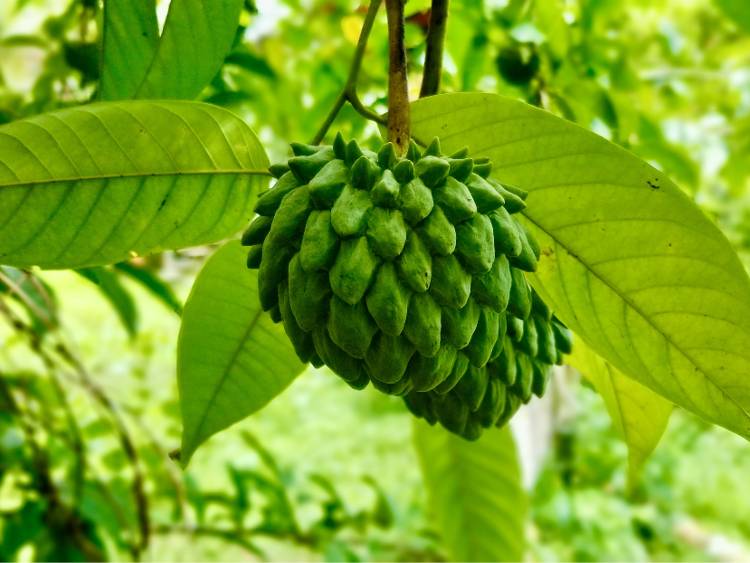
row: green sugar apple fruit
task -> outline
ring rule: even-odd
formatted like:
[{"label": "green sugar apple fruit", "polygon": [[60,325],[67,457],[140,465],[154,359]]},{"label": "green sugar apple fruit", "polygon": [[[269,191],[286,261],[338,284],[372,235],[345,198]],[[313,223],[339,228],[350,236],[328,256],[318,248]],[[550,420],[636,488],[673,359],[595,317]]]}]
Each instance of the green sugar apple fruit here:
[{"label": "green sugar apple fruit", "polygon": [[371,383],[382,392],[402,396],[411,412],[468,439],[477,439],[483,428],[506,423],[522,403],[545,391],[551,365],[571,350],[570,334],[527,283],[524,272],[535,270],[540,250],[530,233],[512,215],[525,207],[525,192],[490,179],[491,163],[486,159],[469,159],[466,150],[445,157],[436,138],[422,154],[413,142],[404,158],[399,158],[389,142],[376,153],[361,149],[355,141],[346,142],[339,134],[332,146],[291,145],[295,157],[270,168],[277,183],[259,197],[255,209],[257,216],[242,237],[249,249],[247,267],[257,268],[261,307],[282,324],[300,359],[318,367],[325,365],[358,390]]}]

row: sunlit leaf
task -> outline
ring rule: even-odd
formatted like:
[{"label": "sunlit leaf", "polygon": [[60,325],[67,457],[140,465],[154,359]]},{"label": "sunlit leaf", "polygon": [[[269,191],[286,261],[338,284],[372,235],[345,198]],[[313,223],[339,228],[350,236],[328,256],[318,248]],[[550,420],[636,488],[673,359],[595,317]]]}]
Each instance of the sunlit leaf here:
[{"label": "sunlit leaf", "polygon": [[538,27],[545,33],[547,40],[554,55],[560,58],[565,56],[569,47],[569,31],[568,26],[564,18],[564,3],[560,0],[537,0],[534,4],[534,19]]},{"label": "sunlit leaf", "polygon": [[170,98],[194,99],[218,71],[234,40],[244,0],[172,0],[169,11],[159,43],[144,80],[138,88],[136,97],[143,99]]},{"label": "sunlit leaf", "polygon": [[414,421],[414,439],[427,489],[430,509],[429,521],[441,538],[451,561],[520,561],[524,559],[525,540],[524,535],[527,502],[522,486],[515,444],[508,428],[488,430],[477,442],[470,442],[439,427],[432,427],[422,421]]},{"label": "sunlit leaf", "polygon": [[256,192],[264,182],[268,160],[257,138],[242,120],[224,109],[192,102],[155,102],[133,101],[100,103],[37,116],[0,126],[0,263],[17,266],[39,265],[44,268],[84,267],[122,261],[132,255],[213,242],[234,234],[250,220]]},{"label": "sunlit leaf", "polygon": [[633,379],[626,376],[589,349],[582,343],[578,343],[568,361],[587,378],[602,397],[615,427],[628,446],[629,470],[628,476],[631,486],[635,484],[644,464],[659,442],[665,430],[673,409],[673,405]]},{"label": "sunlit leaf", "polygon": [[744,31],[750,34],[750,4],[745,0],[714,0],[720,9]]},{"label": "sunlit leaf", "polygon": [[112,100],[127,99],[134,96],[146,73],[156,52],[159,36],[156,14],[156,0],[105,0],[104,5],[103,28],[102,69],[100,87],[101,100]]},{"label": "sunlit leaf", "polygon": [[257,292],[257,274],[245,267],[246,252],[237,241],[226,244],[210,258],[197,278],[184,309],[178,344],[178,378],[183,424],[181,460],[185,466],[198,446],[212,435],[260,409],[285,389],[303,369],[281,327],[273,323],[260,307]]},{"label": "sunlit leaf", "polygon": [[495,162],[494,176],[530,191],[524,216],[527,224],[541,244],[543,259],[531,281],[556,312],[591,348],[617,368],[659,394],[708,420],[750,438],[750,280],[727,239],[668,177],[626,151],[585,130],[526,104],[489,94],[456,94],[418,100],[413,107],[414,133],[423,140],[439,134],[448,152],[468,144],[473,154],[488,156]]}]

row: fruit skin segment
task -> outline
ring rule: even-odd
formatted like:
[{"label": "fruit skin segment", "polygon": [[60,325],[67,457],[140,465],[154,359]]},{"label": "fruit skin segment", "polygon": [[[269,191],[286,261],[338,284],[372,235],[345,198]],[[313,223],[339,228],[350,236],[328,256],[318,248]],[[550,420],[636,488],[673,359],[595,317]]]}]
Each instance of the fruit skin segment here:
[{"label": "fruit skin segment", "polygon": [[339,134],[333,146],[292,145],[293,157],[286,163],[270,167],[277,183],[257,200],[255,217],[241,242],[249,247],[248,268],[258,268],[260,305],[282,324],[300,360],[328,367],[356,390],[371,384],[384,393],[402,396],[410,412],[470,440],[478,438],[484,428],[505,425],[522,404],[545,391],[552,363],[558,363],[571,347],[571,333],[557,320],[527,282],[523,271],[535,271],[540,249],[529,232],[512,215],[525,207],[525,193],[517,188],[507,188],[492,177],[489,160],[467,158],[466,150],[446,157],[436,138],[422,154],[413,143],[405,158],[398,159],[389,142],[376,153],[360,148],[355,141],[346,142]]}]

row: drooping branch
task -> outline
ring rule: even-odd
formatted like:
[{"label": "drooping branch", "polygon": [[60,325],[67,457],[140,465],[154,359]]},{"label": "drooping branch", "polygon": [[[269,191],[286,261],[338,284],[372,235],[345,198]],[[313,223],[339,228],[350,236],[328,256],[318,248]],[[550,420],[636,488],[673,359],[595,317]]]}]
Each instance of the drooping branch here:
[{"label": "drooping branch", "polygon": [[422,84],[420,91],[420,97],[426,97],[439,93],[443,62],[443,54],[447,23],[449,0],[432,0],[432,5],[426,45],[426,53]]},{"label": "drooping branch", "polygon": [[395,146],[398,154],[404,154],[408,148],[410,136],[410,111],[408,91],[407,65],[404,35],[404,8],[405,0],[386,0],[389,37],[389,76],[388,99],[388,138]]}]

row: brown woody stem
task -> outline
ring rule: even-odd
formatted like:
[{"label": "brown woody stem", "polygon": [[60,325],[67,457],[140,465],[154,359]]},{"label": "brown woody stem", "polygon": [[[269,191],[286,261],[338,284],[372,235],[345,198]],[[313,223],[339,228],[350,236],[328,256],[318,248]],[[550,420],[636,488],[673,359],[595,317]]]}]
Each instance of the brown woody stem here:
[{"label": "brown woody stem", "polygon": [[426,44],[426,52],[423,79],[420,91],[420,98],[434,95],[439,92],[442,70],[443,56],[449,0],[433,0],[431,10],[428,34]]},{"label": "brown woody stem", "polygon": [[389,76],[388,99],[388,138],[395,146],[398,154],[404,154],[409,146],[410,132],[410,110],[408,92],[407,67],[404,34],[404,8],[405,0],[386,0],[386,5],[389,36]]}]

